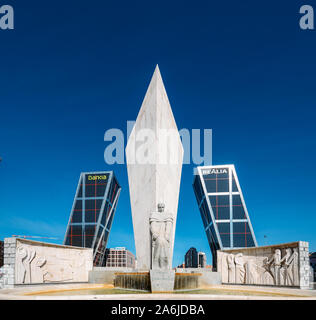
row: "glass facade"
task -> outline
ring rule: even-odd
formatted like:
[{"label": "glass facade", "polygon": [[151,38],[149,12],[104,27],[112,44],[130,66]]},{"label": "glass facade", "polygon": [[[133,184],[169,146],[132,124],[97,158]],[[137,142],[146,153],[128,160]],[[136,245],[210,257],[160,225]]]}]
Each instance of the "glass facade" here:
[{"label": "glass facade", "polygon": [[198,167],[193,183],[193,187],[204,227],[213,257],[213,265],[216,269],[216,251],[220,249],[226,249],[250,247],[258,246],[257,244],[246,207],[234,165],[228,165],[226,166],[216,166]]},{"label": "glass facade", "polygon": [[105,254],[106,246],[114,216],[121,188],[118,183],[116,178],[113,172],[94,172],[92,173],[81,173],[67,229],[65,237],[64,244],[74,246],[90,248],[94,248],[94,266],[103,266],[105,262]]},{"label": "glass facade", "polygon": [[185,268],[197,268],[198,266],[198,253],[196,249],[196,248],[193,247],[189,249],[185,255]]}]

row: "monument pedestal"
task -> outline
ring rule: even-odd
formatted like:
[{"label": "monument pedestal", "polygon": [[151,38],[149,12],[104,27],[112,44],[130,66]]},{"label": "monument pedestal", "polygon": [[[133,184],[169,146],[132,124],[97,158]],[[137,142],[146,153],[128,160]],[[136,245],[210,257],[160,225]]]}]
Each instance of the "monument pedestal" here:
[{"label": "monument pedestal", "polygon": [[151,290],[152,293],[159,292],[171,292],[174,290],[175,276],[175,271],[173,270],[150,270],[150,274]]}]

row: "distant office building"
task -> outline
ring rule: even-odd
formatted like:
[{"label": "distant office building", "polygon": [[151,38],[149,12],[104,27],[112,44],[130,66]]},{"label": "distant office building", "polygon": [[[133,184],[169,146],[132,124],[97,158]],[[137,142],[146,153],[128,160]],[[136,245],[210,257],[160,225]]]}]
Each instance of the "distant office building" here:
[{"label": "distant office building", "polygon": [[196,249],[197,248],[191,247],[187,252],[185,255],[185,268],[197,268],[198,266],[198,253]]},{"label": "distant office building", "polygon": [[124,247],[116,247],[118,248],[114,248],[106,249],[105,260],[106,262],[105,266],[108,267],[116,267],[131,268],[135,269],[136,268],[135,257],[131,252]]},{"label": "distant office building", "polygon": [[176,268],[185,268],[185,263],[183,261],[183,263],[177,266]]},{"label": "distant office building", "polygon": [[251,247],[257,246],[255,235],[251,223],[235,169],[234,165],[222,165],[220,166],[212,166],[198,167],[193,183],[193,187],[205,230],[210,247],[213,259],[213,267],[216,268],[216,250]]},{"label": "distant office building", "polygon": [[0,240],[0,267],[2,267],[4,263],[4,242]]},{"label": "distant office building", "polygon": [[206,266],[206,254],[203,252],[198,252],[198,267],[201,268],[205,268]]},{"label": "distant office building", "polygon": [[310,259],[310,265],[313,269],[313,279],[314,277],[313,281],[315,281],[316,279],[316,252],[312,252],[314,253],[310,253],[309,257]]},{"label": "distant office building", "polygon": [[64,243],[66,245],[76,246],[80,247],[93,248],[94,262],[94,266],[103,266],[105,262],[105,251],[120,193],[121,188],[113,172],[101,172],[81,173],[68,224],[65,236]]}]

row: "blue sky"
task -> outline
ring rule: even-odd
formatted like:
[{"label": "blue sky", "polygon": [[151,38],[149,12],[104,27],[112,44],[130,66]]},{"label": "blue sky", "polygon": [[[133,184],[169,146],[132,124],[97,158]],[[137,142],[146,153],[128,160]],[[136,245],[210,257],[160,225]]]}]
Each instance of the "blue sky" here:
[{"label": "blue sky", "polygon": [[[158,3],[147,1],[53,1],[7,1],[15,10],[15,29],[11,31],[0,31],[0,155],[4,159],[0,165],[0,239],[16,234],[58,237],[57,243],[62,243],[80,171],[114,170],[123,188],[109,240],[109,246],[125,246],[135,253],[126,168],[123,164],[110,166],[104,162],[103,154],[108,142],[103,141],[104,133],[109,128],[120,128],[126,132],[126,120],[135,120],[156,64],[159,65],[178,128],[211,128],[213,132],[213,164],[235,164],[259,246],[301,240],[310,242],[311,251],[316,251],[316,211],[315,196],[316,128],[315,123],[316,31],[304,31],[299,28],[299,7],[304,4],[314,5],[313,1],[194,1],[162,1]],[[207,259],[211,261],[210,252],[192,188],[193,165],[184,165],[182,175],[174,255],[174,265],[182,263],[185,252],[192,246],[207,253]]]}]

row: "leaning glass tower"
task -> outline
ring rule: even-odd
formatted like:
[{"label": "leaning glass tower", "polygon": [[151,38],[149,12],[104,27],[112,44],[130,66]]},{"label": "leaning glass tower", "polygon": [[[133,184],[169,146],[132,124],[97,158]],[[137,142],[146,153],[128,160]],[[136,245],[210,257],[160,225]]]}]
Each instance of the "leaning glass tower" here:
[{"label": "leaning glass tower", "polygon": [[112,170],[105,172],[97,172],[81,173],[68,224],[65,236],[64,243],[66,245],[76,246],[80,247],[93,248],[94,262],[94,266],[103,266],[105,263],[105,251],[121,189],[121,188]]},{"label": "leaning glass tower", "polygon": [[209,243],[213,258],[213,267],[216,267],[216,250],[238,248],[253,247],[257,246],[256,238],[254,233],[240,186],[234,165],[220,165],[218,166],[211,166],[197,167],[193,183],[193,187],[202,219],[207,238]]}]

